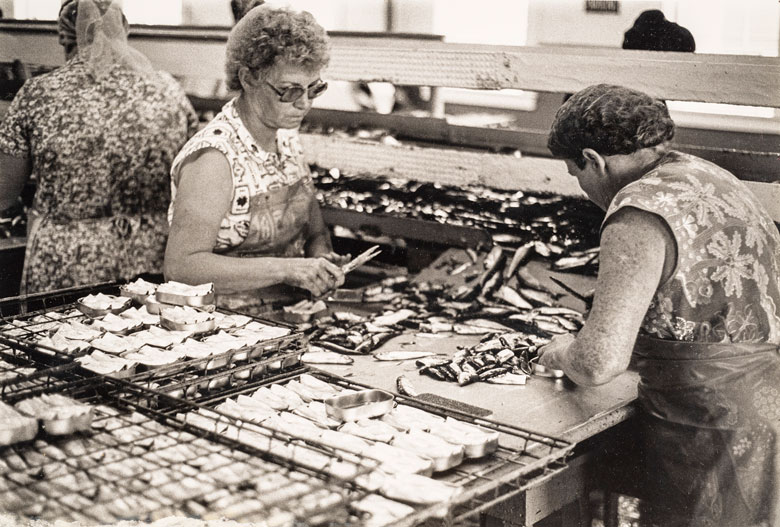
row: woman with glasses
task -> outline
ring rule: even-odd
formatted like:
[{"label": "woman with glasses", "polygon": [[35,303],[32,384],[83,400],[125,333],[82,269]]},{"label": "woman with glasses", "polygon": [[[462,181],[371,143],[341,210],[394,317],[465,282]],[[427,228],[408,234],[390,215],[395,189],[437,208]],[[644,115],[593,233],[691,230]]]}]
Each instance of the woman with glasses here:
[{"label": "woman with glasses", "polygon": [[220,306],[257,313],[297,300],[307,291],[316,297],[342,284],[344,277],[339,265],[346,259],[333,253],[329,232],[323,221],[309,169],[304,160],[297,130],[315,99],[328,87],[320,76],[329,59],[327,34],[309,13],[260,6],[248,11],[232,30],[228,38],[226,67],[228,86],[239,94],[225,105],[220,113],[186,144],[172,164],[172,201],[169,213],[171,226],[165,259],[166,278],[193,284],[214,282]]}]

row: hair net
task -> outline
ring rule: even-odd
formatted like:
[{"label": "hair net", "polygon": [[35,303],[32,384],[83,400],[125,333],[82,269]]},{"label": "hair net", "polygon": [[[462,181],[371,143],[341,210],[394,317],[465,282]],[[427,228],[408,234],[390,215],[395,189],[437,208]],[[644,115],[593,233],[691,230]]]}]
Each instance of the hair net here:
[{"label": "hair net", "polygon": [[78,55],[90,70],[95,80],[106,76],[113,65],[118,64],[150,78],[154,77],[154,70],[148,59],[142,54],[128,45],[127,38],[127,21],[117,3],[112,0],[65,0],[61,8],[58,25],[59,29],[60,43],[65,46],[73,43],[75,37]]}]

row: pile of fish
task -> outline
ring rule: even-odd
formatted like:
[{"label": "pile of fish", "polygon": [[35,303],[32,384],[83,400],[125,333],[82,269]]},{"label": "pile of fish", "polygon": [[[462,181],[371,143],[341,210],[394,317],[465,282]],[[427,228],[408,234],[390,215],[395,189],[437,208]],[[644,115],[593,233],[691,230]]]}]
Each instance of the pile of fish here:
[{"label": "pile of fish", "polygon": [[545,246],[554,267],[559,270],[575,269],[579,272],[595,274],[597,263],[597,248],[599,241],[599,229],[605,213],[588,200],[551,194],[502,191],[481,186],[454,187],[400,179],[390,179],[369,175],[343,175],[337,168],[327,171],[314,167],[315,183],[318,189],[318,199],[323,206],[368,213],[418,219],[449,225],[481,228],[491,235],[494,243],[513,248],[535,241]]},{"label": "pile of fish", "polygon": [[479,381],[501,383],[524,384],[526,375],[531,374],[538,347],[548,342],[554,335],[578,331],[583,323],[583,314],[576,310],[558,305],[560,295],[531,275],[524,264],[539,247],[540,242],[529,242],[511,251],[495,245],[486,255],[473,254],[473,261],[463,262],[441,260],[442,271],[452,276],[463,275],[461,283],[447,284],[410,280],[406,277],[392,277],[364,291],[364,303],[379,296],[386,307],[383,312],[365,316],[346,311],[337,311],[302,328],[307,333],[312,350],[301,358],[304,362],[350,364],[352,354],[369,354],[393,337],[410,332],[422,337],[433,337],[443,333],[485,335],[482,341],[473,347],[460,350],[453,358],[412,351],[384,351],[373,353],[377,360],[416,360],[421,373],[440,380],[454,382],[464,385]]}]

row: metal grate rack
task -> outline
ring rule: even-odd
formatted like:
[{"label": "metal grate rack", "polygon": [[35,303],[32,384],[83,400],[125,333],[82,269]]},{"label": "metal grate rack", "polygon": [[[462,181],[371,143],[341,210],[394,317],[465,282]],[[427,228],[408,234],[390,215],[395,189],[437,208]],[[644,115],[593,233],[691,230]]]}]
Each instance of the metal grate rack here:
[{"label": "metal grate rack", "polygon": [[[412,406],[443,417],[450,417],[500,433],[499,448],[494,454],[477,460],[468,461],[436,476],[440,480],[454,484],[462,488],[463,492],[449,504],[443,519],[440,505],[416,507],[414,513],[402,519],[396,520],[393,525],[415,525],[435,517],[449,525],[460,525],[479,520],[479,514],[487,511],[491,507],[543,482],[566,468],[565,460],[575,446],[571,443],[557,438],[536,433],[515,426],[477,417],[452,409],[402,396],[395,395],[396,403]],[[198,406],[213,408],[231,397],[252,392],[260,387],[292,380],[304,373],[312,374],[324,381],[347,389],[367,389],[372,387],[325,372],[304,367],[295,371],[287,372],[198,399]],[[262,429],[262,424],[252,426]],[[234,421],[232,417],[224,416]]]},{"label": "metal grate rack", "polygon": [[[499,448],[489,459],[462,465],[451,469],[441,479],[462,487],[464,491],[451,505],[445,519],[447,524],[464,525],[479,519],[479,515],[492,507],[548,480],[566,468],[566,460],[576,445],[560,438],[534,432],[517,426],[474,416],[468,413],[401,395],[395,395],[396,402],[421,409],[445,417],[449,417],[500,433]],[[329,382],[352,389],[364,389],[372,387],[326,372],[317,371],[316,375]],[[423,511],[406,520],[405,525],[414,525],[431,516],[429,511]]]},{"label": "metal grate rack", "polygon": [[[25,516],[51,520],[62,519],[86,524],[113,523],[122,519],[152,520],[172,516],[197,517],[205,519],[227,518],[242,522],[267,521],[282,525],[312,525],[330,522],[347,523],[349,516],[345,504],[357,495],[343,482],[269,456],[246,444],[228,437],[215,435],[184,423],[154,409],[159,404],[158,395],[123,381],[94,378],[64,380],[46,393],[59,393],[94,406],[95,416],[91,431],[56,437],[41,431],[34,440],[0,448],[0,510]],[[3,393],[4,402],[13,404],[29,396],[29,392],[21,389]]]},{"label": "metal grate rack", "polygon": [[[304,345],[304,336],[288,324],[251,317],[254,322],[290,328],[290,334],[261,341],[256,344],[202,358],[184,359],[162,366],[138,371],[129,377],[135,382],[153,388],[161,389],[166,392],[187,394],[199,388],[206,390],[216,389],[224,377],[221,373],[230,372],[230,384],[234,384],[299,364]],[[20,365],[36,366],[45,365],[53,366],[72,362],[76,358],[90,353],[91,349],[74,352],[66,352],[36,341],[56,325],[70,321],[84,322],[90,318],[75,309],[74,301],[87,294],[99,292],[114,294],[118,292],[117,284],[102,284],[92,287],[64,290],[46,294],[9,299],[0,304],[0,316],[6,311],[14,314],[0,320],[0,350],[15,357]],[[220,309],[223,314],[237,314],[231,311]],[[202,334],[195,338],[199,340],[209,335]],[[40,308],[34,311],[28,310],[32,306]]]}]

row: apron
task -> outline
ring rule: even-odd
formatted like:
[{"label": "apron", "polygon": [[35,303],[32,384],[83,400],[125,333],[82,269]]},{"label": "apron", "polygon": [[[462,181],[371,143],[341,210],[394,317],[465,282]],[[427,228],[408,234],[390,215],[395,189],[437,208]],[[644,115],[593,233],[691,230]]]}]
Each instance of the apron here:
[{"label": "apron", "polygon": [[681,526],[734,527],[761,525],[779,526],[780,488],[780,356],[777,345],[756,343],[713,343],[669,341],[640,336],[634,350],[634,364],[640,375],[639,401],[643,411],[641,429],[647,460],[647,487],[651,497],[650,516],[655,524],[667,527]]},{"label": "apron", "polygon": [[[301,179],[291,185],[277,187],[256,195],[250,199],[250,219],[247,236],[241,244],[218,253],[228,256],[239,257],[303,257],[305,253],[305,245],[308,235],[312,202],[315,198],[313,190],[306,179]],[[224,292],[217,295],[217,304],[221,307],[253,314],[264,313],[309,297],[302,289],[280,284],[274,286],[239,292]]]}]

